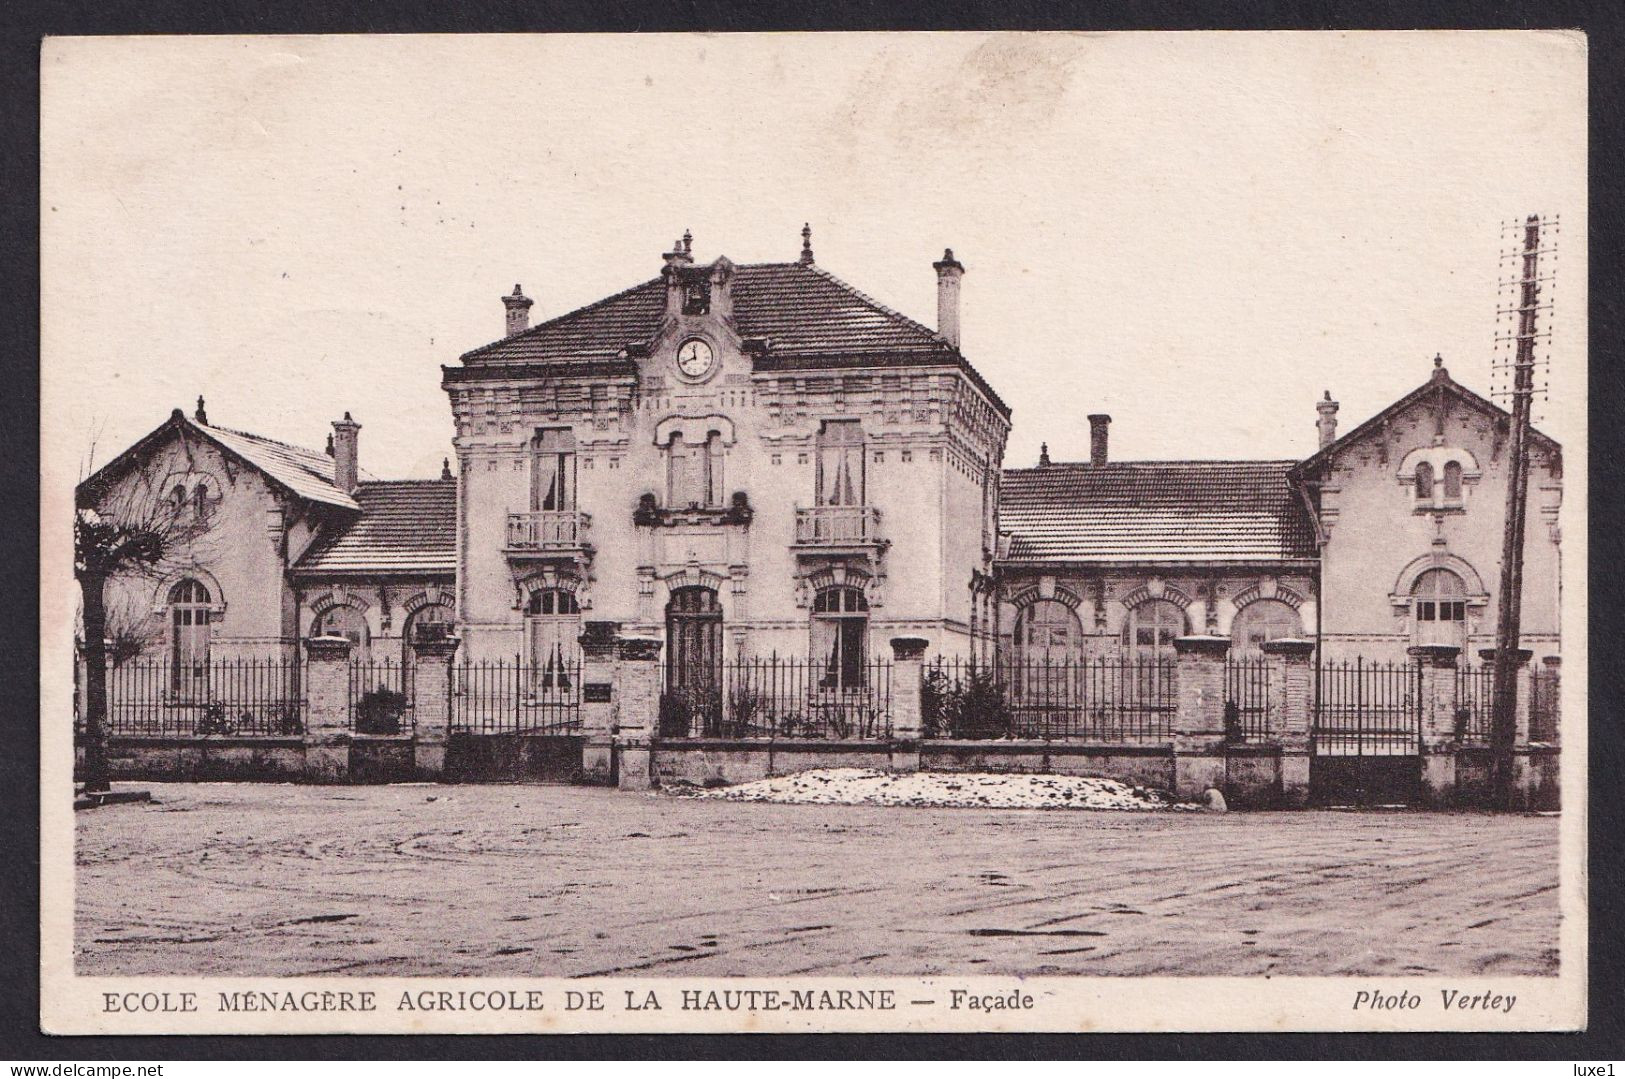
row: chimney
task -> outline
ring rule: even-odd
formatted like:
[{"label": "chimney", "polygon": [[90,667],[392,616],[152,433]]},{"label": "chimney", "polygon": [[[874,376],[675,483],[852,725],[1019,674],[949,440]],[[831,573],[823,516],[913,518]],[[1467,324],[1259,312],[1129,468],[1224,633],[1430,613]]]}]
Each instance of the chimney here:
[{"label": "chimney", "polygon": [[1091,466],[1104,466],[1108,460],[1108,431],[1111,418],[1108,414],[1092,414],[1087,417],[1090,424]]},{"label": "chimney", "polygon": [[1316,425],[1319,436],[1319,447],[1323,448],[1335,441],[1337,424],[1336,417],[1339,407],[1338,402],[1334,401],[1326,390],[1322,401],[1317,402],[1316,408],[1319,415]]},{"label": "chimney", "polygon": [[811,232],[810,223],[805,223],[801,231],[802,241],[802,247],[799,259],[801,265],[814,265],[814,256],[811,244]]},{"label": "chimney", "polygon": [[501,297],[506,310],[505,327],[505,334],[510,337],[529,329],[529,316],[528,312],[534,301],[523,295],[520,285],[516,283],[512,294]]},{"label": "chimney", "polygon": [[1038,466],[1049,466],[1051,462],[1048,451],[1047,442],[1041,443],[1041,447],[1038,462]]},{"label": "chimney", "polygon": [[960,344],[960,314],[959,305],[960,279],[964,272],[964,266],[955,259],[951,249],[945,249],[943,259],[932,264],[938,276],[938,334],[957,350]]},{"label": "chimney", "polygon": [[194,417],[197,424],[204,426],[208,426],[208,420],[205,405],[204,397],[200,395],[197,399],[197,405]]},{"label": "chimney", "polygon": [[334,485],[342,491],[349,493],[354,491],[358,483],[358,435],[361,425],[355,421],[347,410],[342,420],[333,422],[334,474]]}]

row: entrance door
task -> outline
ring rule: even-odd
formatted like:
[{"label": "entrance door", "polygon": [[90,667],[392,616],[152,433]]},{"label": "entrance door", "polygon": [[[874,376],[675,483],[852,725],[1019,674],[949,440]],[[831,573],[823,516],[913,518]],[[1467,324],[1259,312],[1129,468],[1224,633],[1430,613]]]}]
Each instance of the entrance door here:
[{"label": "entrance door", "polygon": [[715,733],[721,720],[722,648],[722,614],[716,591],[703,587],[685,587],[674,590],[667,606],[666,690],[663,695],[661,733],[669,737],[703,736]]}]

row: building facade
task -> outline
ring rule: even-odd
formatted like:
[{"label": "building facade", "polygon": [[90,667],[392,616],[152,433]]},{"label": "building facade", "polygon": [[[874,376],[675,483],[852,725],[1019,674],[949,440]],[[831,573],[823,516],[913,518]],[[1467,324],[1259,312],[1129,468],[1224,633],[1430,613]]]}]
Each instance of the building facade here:
[{"label": "building facade", "polygon": [[[1179,636],[1224,636],[1243,655],[1278,637],[1318,640],[1323,656],[1402,660],[1414,644],[1493,645],[1508,462],[1509,415],[1435,368],[1422,385],[1340,438],[1330,394],[1315,407],[1321,448],[1306,460],[1117,462],[1108,453],[1109,416],[1093,416],[1090,461],[1003,468],[1011,412],[958,348],[961,265],[948,250],[935,264],[939,307],[935,330],[886,307],[817,265],[806,229],[798,259],[781,263],[696,262],[688,235],[664,253],[656,276],[588,306],[530,325],[533,302],[518,286],[504,298],[504,334],[440,372],[455,424],[456,458],[437,480],[378,481],[359,468],[360,424],[345,414],[322,452],[224,428],[179,412],[80,486],[80,503],[105,509],[159,502],[205,523],[158,573],[115,582],[108,607],[142,649],[181,664],[254,656],[296,657],[302,637],[346,636],[356,658],[409,662],[415,626],[455,627],[463,659],[562,671],[576,662],[585,621],[618,622],[623,634],[661,641],[668,683],[743,657],[800,657],[843,686],[894,637],[923,637],[934,656],[1044,663],[1111,655],[1168,655]],[[1540,656],[1559,656],[1561,449],[1538,432],[1532,440],[1522,640]]]},{"label": "building facade", "polygon": [[659,276],[603,301],[530,327],[521,289],[505,298],[507,335],[443,370],[454,417],[460,484],[457,543],[459,625],[468,657],[523,657],[539,667],[568,662],[586,619],[617,622],[628,633],[664,642],[668,682],[701,676],[726,658],[805,656],[838,685],[862,677],[861,666],[894,635],[923,636],[939,652],[968,653],[978,629],[976,581],[989,579],[996,538],[996,493],[1010,412],[957,349],[959,265],[949,251],[937,264],[940,328],[935,332],[870,299],[816,265],[807,233],[795,262],[737,265],[724,257],[697,265],[687,236],[665,254]]}]

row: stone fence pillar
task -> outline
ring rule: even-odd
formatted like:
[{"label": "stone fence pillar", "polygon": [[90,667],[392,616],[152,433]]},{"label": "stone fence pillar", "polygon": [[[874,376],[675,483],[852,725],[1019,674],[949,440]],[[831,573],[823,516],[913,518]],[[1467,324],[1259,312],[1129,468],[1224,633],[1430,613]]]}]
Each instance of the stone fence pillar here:
[{"label": "stone fence pillar", "polygon": [[1456,702],[1456,664],[1460,648],[1449,645],[1420,645],[1410,647],[1406,652],[1420,667],[1419,707],[1421,728],[1422,782],[1427,799],[1434,805],[1449,805],[1455,801],[1457,781],[1457,750],[1455,718]]},{"label": "stone fence pillar", "polygon": [[660,640],[646,638],[618,638],[616,646],[613,741],[618,788],[625,790],[645,790],[651,786],[651,748],[653,739],[658,730]]},{"label": "stone fence pillar", "polygon": [[922,701],[924,656],[929,643],[925,638],[905,636],[891,639],[894,661],[891,690],[892,736],[889,767],[893,771],[918,771],[920,767],[920,742],[923,724]]},{"label": "stone fence pillar", "polygon": [[414,773],[419,780],[439,780],[444,775],[452,704],[452,665],[461,640],[454,636],[411,640],[413,660]]},{"label": "stone fence pillar", "polygon": [[1280,745],[1280,773],[1282,800],[1289,807],[1302,807],[1308,803],[1310,794],[1311,736],[1315,641],[1289,638],[1264,642],[1261,646],[1270,668],[1271,688],[1271,732]]},{"label": "stone fence pillar", "polygon": [[1451,645],[1420,645],[1408,648],[1407,653],[1421,667],[1420,698],[1421,739],[1425,747],[1440,746],[1456,740],[1455,712],[1457,702],[1456,683],[1457,658],[1461,649]]},{"label": "stone fence pillar", "polygon": [[1227,637],[1197,635],[1177,638],[1173,642],[1177,658],[1176,685],[1176,709],[1173,733],[1175,794],[1183,798],[1198,798],[1208,788],[1220,788],[1224,785],[1226,766],[1224,743],[1225,667],[1230,641]]},{"label": "stone fence pillar", "polygon": [[613,736],[614,722],[614,685],[616,678],[616,639],[622,623],[611,621],[587,621],[579,641],[582,651],[580,712],[584,737],[582,767],[583,781],[594,784],[613,785],[615,781]]},{"label": "stone fence pillar", "polygon": [[312,782],[325,783],[345,782],[349,779],[350,715],[350,641],[344,637],[326,636],[304,639],[304,645],[308,661],[305,669],[305,777]]}]

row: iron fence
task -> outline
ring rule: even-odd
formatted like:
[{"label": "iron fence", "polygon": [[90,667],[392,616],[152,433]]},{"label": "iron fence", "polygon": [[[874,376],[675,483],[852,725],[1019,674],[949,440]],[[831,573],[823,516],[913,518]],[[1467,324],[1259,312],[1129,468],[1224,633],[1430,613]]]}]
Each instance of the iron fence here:
[{"label": "iron fence", "polygon": [[1234,743],[1267,742],[1276,736],[1272,728],[1273,673],[1270,662],[1265,657],[1228,659],[1225,668],[1225,705],[1224,720],[1226,741]]},{"label": "iron fence", "polygon": [[1560,689],[1560,673],[1557,667],[1541,667],[1531,672],[1530,697],[1529,741],[1555,745],[1559,743]]},{"label": "iron fence", "polygon": [[169,660],[131,660],[110,668],[107,675],[107,735],[120,737],[297,736],[304,732],[303,666],[299,660],[265,659],[240,659],[176,664]]},{"label": "iron fence", "polygon": [[390,735],[411,734],[414,729],[414,698],[410,665],[387,660],[352,661],[349,671],[349,726],[354,733],[365,735]]},{"label": "iron fence", "polygon": [[1316,672],[1313,732],[1315,753],[1334,756],[1365,756],[1414,755],[1420,753],[1421,668],[1415,664],[1370,662],[1362,659],[1322,663]]},{"label": "iron fence", "polygon": [[1170,657],[1099,657],[1055,662],[983,662],[946,658],[927,665],[922,688],[922,732],[925,738],[985,739],[1006,738],[1144,743],[1169,741],[1176,704],[1176,666]]},{"label": "iron fence", "polygon": [[683,684],[673,685],[669,676],[659,704],[659,733],[662,738],[730,738],[879,740],[891,737],[892,662],[876,659],[834,674],[823,661],[773,656],[724,661],[714,672],[700,672],[699,679],[686,672]]},{"label": "iron fence", "polygon": [[1492,739],[1494,667],[1487,664],[1479,666],[1458,666],[1455,673],[1451,736],[1458,742],[1470,745],[1489,745]]},{"label": "iron fence", "polygon": [[515,656],[515,660],[475,661],[452,667],[450,730],[478,734],[573,734],[581,732],[579,660],[532,665]]}]

